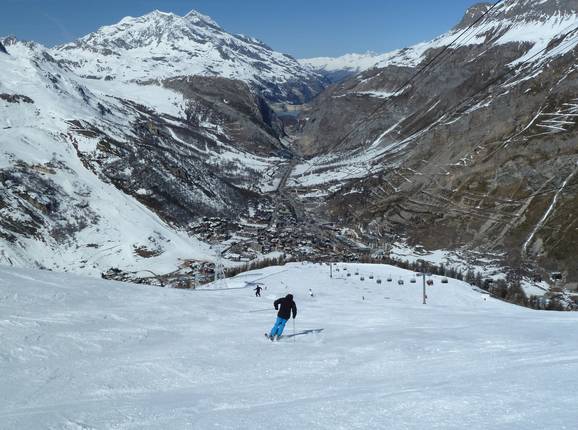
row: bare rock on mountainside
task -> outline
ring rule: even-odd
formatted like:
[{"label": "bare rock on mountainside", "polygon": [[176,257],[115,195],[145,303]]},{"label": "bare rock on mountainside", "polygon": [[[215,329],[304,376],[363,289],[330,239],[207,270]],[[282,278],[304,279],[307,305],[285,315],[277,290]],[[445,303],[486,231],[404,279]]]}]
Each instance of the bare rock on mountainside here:
[{"label": "bare rock on mountainside", "polygon": [[459,36],[461,31],[487,11],[486,4],[471,8],[456,28],[432,41],[392,53],[375,67],[324,92],[302,119],[301,149],[311,158],[305,175],[296,174],[295,181],[317,187],[332,185],[322,207],[336,220],[345,225],[358,225],[360,230],[390,238],[405,237],[412,243],[431,249],[474,249],[501,255],[513,266],[540,266],[552,270],[566,270],[572,279],[578,276],[575,258],[578,233],[575,214],[578,207],[578,122],[578,72],[575,67],[577,49],[578,1],[544,1],[508,0],[499,5],[453,46],[437,65],[422,73],[408,85],[402,85]]},{"label": "bare rock on mountainside", "polygon": [[7,50],[6,49],[2,43],[0,41],[0,53],[8,54]]},{"label": "bare rock on mountainside", "polygon": [[248,85],[241,81],[217,77],[192,76],[168,79],[163,82],[166,87],[176,90],[195,103],[188,104],[193,117],[193,110],[198,111],[208,109],[221,113],[223,120],[231,127],[236,127],[235,134],[239,144],[256,153],[266,156],[275,155],[276,149],[283,149],[279,142],[279,138],[283,137],[285,133],[281,122],[262,96],[253,93]]},{"label": "bare rock on mountainside", "polygon": [[459,29],[465,29],[474,23],[478,20],[485,14],[486,14],[493,4],[491,3],[479,3],[470,7],[466,12],[460,23],[454,28]]}]

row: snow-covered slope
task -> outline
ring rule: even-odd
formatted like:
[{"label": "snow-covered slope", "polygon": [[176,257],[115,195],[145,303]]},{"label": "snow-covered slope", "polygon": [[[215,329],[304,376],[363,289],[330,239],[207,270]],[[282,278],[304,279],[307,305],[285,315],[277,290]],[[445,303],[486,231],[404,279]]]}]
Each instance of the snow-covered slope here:
[{"label": "snow-covered slope", "polygon": [[[578,19],[577,11],[578,3],[574,0],[509,0],[501,3],[490,12],[487,5],[474,5],[466,14],[463,20],[455,28],[431,41],[418,44],[408,48],[398,50],[385,54],[376,62],[375,67],[382,68],[392,65],[404,67],[414,67],[423,62],[428,51],[445,47],[453,43],[452,49],[483,44],[489,48],[513,43],[530,45],[531,49],[513,63],[522,62],[532,57],[564,34],[574,30]],[[578,44],[578,40],[574,43],[566,45],[563,50],[555,50],[553,55],[560,56],[570,51]],[[468,25],[478,22],[469,30],[464,32]],[[547,52],[540,58],[543,60],[549,57]],[[488,13],[482,20],[477,21],[484,13]]]},{"label": "snow-covered slope", "polygon": [[[428,305],[422,305],[420,284],[411,284],[412,273],[386,266],[347,266],[352,276],[346,277],[341,263],[330,280],[328,266],[294,264],[245,274],[222,285],[192,292],[113,283],[61,274],[0,268],[0,372],[0,422],[3,430],[43,428],[66,429],[283,429],[396,429],[549,430],[572,429],[575,425],[575,388],[578,383],[578,314],[530,311],[497,301],[458,281],[441,285],[438,277],[428,291]],[[274,321],[273,300],[290,292],[294,293],[298,308],[294,335],[273,344],[263,337]],[[263,298],[255,298],[249,280],[264,283]],[[367,277],[372,273],[383,280],[381,286]],[[285,334],[293,335],[292,322],[288,323]],[[365,280],[353,274],[357,267]],[[309,298],[307,290],[311,287],[315,295]],[[385,281],[390,274],[395,282]]]},{"label": "snow-covered slope", "polygon": [[[9,46],[10,55],[0,55],[0,68],[3,72],[0,84],[0,169],[2,184],[0,191],[0,263],[21,266],[37,266],[96,275],[111,267],[122,267],[128,270],[148,269],[164,273],[178,269],[179,258],[208,259],[212,254],[205,245],[183,233],[177,232],[136,200],[124,193],[84,163],[80,154],[94,153],[103,142],[100,137],[80,128],[80,124],[92,124],[102,129],[103,133],[120,140],[132,138],[131,124],[138,115],[116,100],[93,92],[47,54],[40,46],[34,44],[14,43]],[[155,97],[164,104],[157,108],[169,114],[177,115],[183,108],[184,101],[178,93],[156,86],[141,96]],[[147,259],[137,254],[137,249],[149,249],[154,255]]]},{"label": "snow-covered slope", "polygon": [[[105,82],[79,78],[40,45],[6,39],[8,54],[0,54],[0,180],[0,263],[98,275],[114,266],[128,272],[146,269],[162,274],[176,271],[184,261],[206,261],[214,258],[214,251],[185,232],[201,215],[233,212],[239,216],[260,190],[270,186],[268,173],[279,161],[274,152],[279,144],[272,118],[267,124],[260,118],[269,115],[266,104],[259,113],[260,100],[242,83],[225,80],[217,81],[219,94],[205,80],[167,81],[163,86],[155,82],[145,87],[120,81]],[[208,86],[212,94],[202,92],[202,85]],[[232,131],[231,123],[241,130]]]},{"label": "snow-covered slope", "polygon": [[228,33],[210,18],[194,11],[182,17],[174,14],[155,11],[142,17],[127,17],[117,24],[104,27],[72,43],[55,48],[52,53],[55,57],[63,60],[80,75],[100,79],[130,81],[142,81],[161,80],[178,76],[216,76],[244,81],[269,100],[277,102],[301,102],[310,98],[323,88],[324,82],[319,76],[303,67],[292,57],[275,51],[256,39]]},{"label": "snow-covered slope", "polygon": [[338,57],[320,57],[304,59],[299,60],[300,63],[314,71],[322,74],[334,82],[344,79],[350,76],[374,67],[383,57],[377,53],[369,52],[364,54],[348,54]]},{"label": "snow-covered slope", "polygon": [[[484,44],[496,46],[512,43],[532,44],[532,49],[516,61],[523,61],[543,49],[565,31],[571,30],[577,19],[575,0],[551,1],[553,0],[509,0],[501,3],[489,13],[470,30],[462,35],[463,30],[475,22],[492,7],[484,3],[475,5],[468,10],[460,23],[450,31],[430,41],[421,43],[405,48],[386,53],[380,54],[370,52],[365,54],[349,54],[339,57],[323,57],[298,60],[304,65],[335,80],[339,80],[345,77],[373,68],[384,68],[389,66],[408,67],[415,67],[424,61],[426,54],[432,50],[441,49],[453,43],[455,48]],[[556,51],[556,55],[561,55],[573,49],[576,44],[567,46],[564,51]]]}]

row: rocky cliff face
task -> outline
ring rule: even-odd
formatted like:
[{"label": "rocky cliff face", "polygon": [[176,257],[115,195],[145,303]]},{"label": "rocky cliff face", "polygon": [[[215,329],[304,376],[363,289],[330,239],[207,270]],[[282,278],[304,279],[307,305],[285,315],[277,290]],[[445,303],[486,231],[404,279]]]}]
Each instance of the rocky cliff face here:
[{"label": "rocky cliff face", "polygon": [[300,103],[307,101],[323,89],[327,83],[322,77],[303,67],[292,57],[274,51],[263,43],[253,38],[228,33],[210,18],[194,11],[183,17],[173,14],[156,11],[141,17],[127,17],[117,24],[105,27],[74,42],[58,47],[50,53],[65,63],[79,75],[95,79],[130,81],[161,80],[184,76],[196,76],[219,77],[243,81],[271,103]]},{"label": "rocky cliff face", "polygon": [[510,0],[502,3],[453,46],[443,60],[407,85],[402,85],[489,8],[485,4],[472,8],[456,28],[435,40],[386,55],[377,66],[329,90],[319,97],[304,121],[301,149],[312,158],[306,165],[297,167],[292,184],[320,198],[312,191],[320,187],[327,190],[324,209],[336,219],[357,226],[367,234],[385,237],[403,237],[432,249],[473,249],[501,255],[513,266],[544,267],[551,270],[563,269],[574,279],[578,274],[573,260],[578,232],[574,213],[578,204],[578,154],[576,116],[578,89],[578,72],[575,66],[577,51],[578,1],[520,1]]}]

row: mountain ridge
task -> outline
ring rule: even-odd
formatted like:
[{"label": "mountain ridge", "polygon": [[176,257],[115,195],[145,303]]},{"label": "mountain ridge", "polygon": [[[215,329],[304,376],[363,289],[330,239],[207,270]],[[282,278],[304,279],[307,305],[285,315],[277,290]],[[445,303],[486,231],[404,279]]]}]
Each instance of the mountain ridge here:
[{"label": "mountain ridge", "polygon": [[79,272],[97,276],[113,267],[129,272],[148,270],[163,274],[185,270],[215,259],[208,245],[189,231],[203,216],[244,217],[257,206],[268,208],[267,190],[274,188],[276,165],[284,160],[279,153],[285,151],[282,126],[267,104],[244,83],[223,78],[197,77],[177,78],[147,85],[81,78],[39,44],[5,39],[11,55],[0,55],[3,79],[0,83],[0,142],[1,146],[0,169],[0,236],[2,243],[0,262],[5,264]]},{"label": "mountain ridge", "polygon": [[65,63],[79,75],[99,79],[134,81],[160,80],[182,76],[217,76],[244,81],[261,95],[271,102],[299,104],[309,100],[325,87],[326,83],[321,76],[303,67],[291,56],[274,51],[264,43],[250,37],[228,33],[213,20],[193,10],[183,17],[170,13],[157,11],[138,17],[125,17],[118,23],[104,27],[73,42],[58,46],[51,50],[51,54]]},{"label": "mountain ridge", "polygon": [[[171,244],[199,235],[208,241],[231,244],[231,255],[262,258],[271,251],[350,255],[367,251],[366,243],[386,251],[400,243],[424,250],[448,250],[455,254],[502,261],[491,266],[523,270],[530,279],[556,269],[574,280],[572,244],[578,240],[573,225],[576,150],[575,146],[576,71],[577,19],[574,1],[508,1],[499,5],[462,38],[456,27],[428,42],[380,55],[377,64],[326,89],[305,107],[295,106],[290,137],[269,104],[274,99],[292,103],[286,96],[309,84],[300,82],[266,99],[252,81],[231,79],[215,68],[209,76],[175,69],[166,56],[189,56],[191,38],[218,34],[231,45],[210,44],[216,63],[227,64],[220,55],[234,45],[242,57],[270,50],[249,37],[228,35],[207,17],[156,12],[102,29],[67,48],[47,49],[32,42],[23,43],[11,38],[1,40],[11,55],[1,55],[2,68],[14,78],[0,82],[0,123],[5,163],[0,169],[6,185],[0,192],[0,235],[7,240],[7,257],[56,269],[68,266],[97,273],[116,260],[129,271],[155,262],[157,271],[181,273],[183,262],[213,259],[201,240],[171,253]],[[100,205],[108,193],[123,203],[117,216],[142,222],[150,234],[125,237],[116,233],[113,215]],[[445,49],[444,61],[410,81],[417,71]],[[121,239],[126,240],[119,259],[102,244]],[[463,15],[474,22],[488,7],[477,5]],[[269,72],[291,59],[276,52],[280,64],[270,64]],[[155,222],[135,216],[141,210],[149,211]],[[111,76],[116,61],[128,67]],[[84,247],[99,247],[87,260]],[[50,253],[65,255],[58,262]],[[82,248],[71,245],[76,237]]]},{"label": "mountain ridge", "polygon": [[[573,22],[578,12],[578,2],[574,0],[507,0],[495,6],[491,3],[477,3],[468,8],[460,21],[449,31],[429,41],[419,43],[403,48],[383,53],[348,54],[338,57],[322,57],[298,60],[315,71],[330,77],[337,76],[336,82],[375,67],[381,68],[391,65],[402,67],[414,67],[424,60],[426,50],[446,47],[457,38],[457,46],[469,46],[482,43],[487,38],[495,38],[497,43],[535,43],[541,39],[550,37],[568,24]],[[486,29],[472,40],[470,33],[459,39],[460,34],[488,12],[493,7],[493,12],[476,25]],[[535,23],[532,29],[517,31],[518,26]],[[502,16],[498,21],[492,18],[496,15]]]},{"label": "mountain ridge", "polygon": [[[376,66],[333,86],[318,97],[302,122],[303,128],[298,143],[309,159],[296,167],[290,184],[313,201],[324,201],[318,205],[340,223],[359,225],[357,233],[387,244],[405,237],[413,245],[431,249],[450,249],[502,255],[506,266],[524,271],[562,271],[575,280],[578,273],[572,262],[572,245],[577,239],[573,228],[577,150],[570,142],[577,136],[574,115],[577,73],[573,63],[577,53],[578,1],[543,1],[533,2],[509,0],[500,4],[463,37],[453,30],[429,42],[386,54]],[[443,49],[448,50],[442,61],[411,79]],[[536,191],[545,189],[549,192],[535,195]]]}]

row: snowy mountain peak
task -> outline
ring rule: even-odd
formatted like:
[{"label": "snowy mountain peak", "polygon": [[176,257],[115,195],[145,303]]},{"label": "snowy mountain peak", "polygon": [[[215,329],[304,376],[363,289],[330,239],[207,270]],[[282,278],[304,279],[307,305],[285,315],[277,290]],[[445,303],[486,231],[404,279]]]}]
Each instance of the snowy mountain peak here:
[{"label": "snowy mountain peak", "polygon": [[463,29],[468,27],[475,22],[492,7],[492,3],[479,3],[470,7],[466,12],[464,16],[460,22],[454,29]]},{"label": "snowy mountain peak", "polygon": [[156,19],[161,19],[164,17],[169,17],[173,13],[168,13],[162,12],[158,10],[153,11],[140,17],[127,16],[123,18],[116,24],[101,27],[98,31],[102,31],[104,29],[111,29],[118,26],[123,26],[132,25],[138,21],[144,21]]},{"label": "snowy mountain peak", "polygon": [[192,10],[184,16],[184,18],[196,25],[207,25],[217,29],[221,29],[218,23],[211,18],[195,10]]},{"label": "snowy mountain peak", "polygon": [[84,48],[105,55],[118,55],[118,50],[128,50],[157,45],[191,35],[186,33],[191,31],[189,22],[183,18],[171,13],[167,13],[156,10],[141,17],[126,17],[116,24],[102,27],[98,30],[76,41],[56,48],[63,51]]},{"label": "snowy mountain peak", "polygon": [[[576,15],[578,12],[578,0],[504,0],[502,3],[498,4],[488,17],[489,20],[506,20],[520,22],[524,22],[537,21],[544,22],[553,17],[557,16],[562,17],[570,15]],[[484,2],[473,5],[466,12],[462,20],[453,30],[457,30],[466,28],[477,20],[490,9],[492,8],[493,3]]]},{"label": "snowy mountain peak", "polygon": [[[532,47],[527,56],[520,57],[519,62],[543,50],[553,40],[564,35],[578,23],[578,0],[505,0],[488,13],[493,4],[487,3],[478,3],[469,8],[458,25],[448,32],[428,42],[420,43],[410,47],[379,55],[371,54],[362,55],[352,54],[336,58],[320,58],[300,60],[302,64],[331,78],[335,76],[341,78],[373,68],[384,68],[389,66],[408,67],[415,67],[426,58],[431,49],[439,49],[459,41],[455,48],[485,44],[490,40],[493,46],[524,43]],[[545,55],[562,55],[573,48],[575,44],[569,44],[563,50],[559,49]],[[464,30],[477,21],[486,13],[488,14],[474,26],[465,37],[460,37]],[[541,56],[536,61],[546,57]]]},{"label": "snowy mountain peak", "polygon": [[290,56],[274,51],[262,42],[249,37],[228,33],[210,18],[194,10],[183,17],[156,10],[141,17],[127,17],[116,24],[104,27],[76,41],[56,48],[52,51],[54,56],[65,63],[79,75],[93,79],[119,80],[132,82],[155,81],[184,76],[214,76],[243,81],[269,101],[276,102],[302,103],[317,94],[325,85],[325,81],[315,73],[302,66]]},{"label": "snowy mountain peak", "polygon": [[333,82],[337,82],[350,76],[366,70],[372,67],[378,62],[380,58],[379,54],[372,52],[367,52],[363,54],[350,53],[339,57],[321,57],[304,59],[300,59],[299,62],[306,67],[325,76]]},{"label": "snowy mountain peak", "polygon": [[[518,43],[526,42],[534,45],[534,53],[542,48],[553,39],[569,29],[573,23],[578,22],[578,0],[505,0],[494,8],[485,18],[476,24],[466,37],[461,38],[459,46],[484,44],[487,39],[493,39],[495,44]],[[301,64],[327,77],[334,82],[375,67],[382,68],[392,65],[404,67],[414,67],[422,61],[429,50],[450,45],[466,29],[492,8],[492,3],[477,3],[469,8],[462,19],[453,29],[429,42],[420,43],[410,47],[383,54],[349,54],[335,58],[314,58],[300,60]]]},{"label": "snowy mountain peak", "polygon": [[[46,50],[44,46],[34,41],[22,40],[17,39],[15,36],[7,36],[9,37],[0,38],[0,44],[4,48],[4,52],[8,54],[15,54],[16,51],[27,57],[35,55],[41,55],[45,59],[50,61],[54,60]],[[0,47],[0,53],[2,50]]]},{"label": "snowy mountain peak", "polygon": [[578,12],[578,0],[506,0],[496,7],[500,13],[506,14],[506,17],[511,19],[517,17],[526,19],[534,19],[554,16],[557,15],[576,15]]},{"label": "snowy mountain peak", "polygon": [[521,23],[519,24],[536,23],[545,24],[566,21],[570,18],[576,18],[578,15],[578,0],[506,0],[498,5],[488,18],[494,21],[500,20],[508,22]]},{"label": "snowy mountain peak", "polygon": [[7,53],[7,52],[5,48],[1,42],[0,43],[0,53],[8,54]]}]

